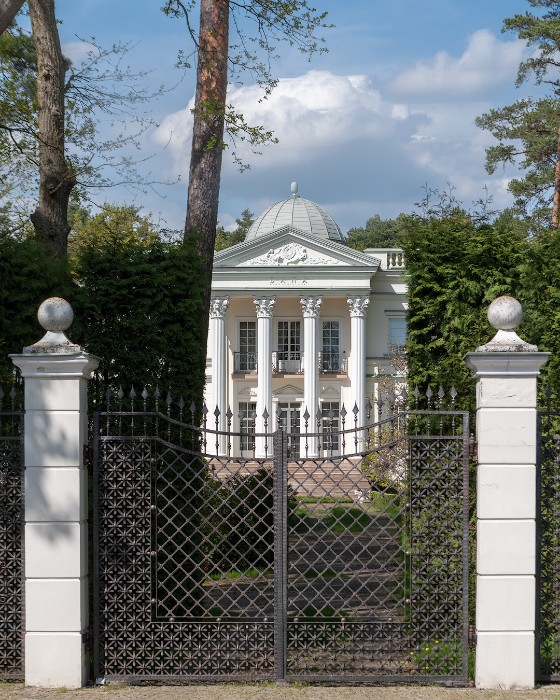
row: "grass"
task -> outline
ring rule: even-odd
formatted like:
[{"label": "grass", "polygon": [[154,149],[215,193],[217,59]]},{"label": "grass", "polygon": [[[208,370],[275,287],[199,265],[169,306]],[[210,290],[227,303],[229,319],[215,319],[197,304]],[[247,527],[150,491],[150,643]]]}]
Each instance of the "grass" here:
[{"label": "grass", "polygon": [[331,569],[318,570],[312,569],[308,569],[304,574],[305,578],[313,579],[316,578],[332,579],[337,577],[344,576]]},{"label": "grass", "polygon": [[[462,655],[463,651],[461,641],[444,641],[436,639],[420,644],[416,650],[410,652],[409,659],[406,664],[411,674],[428,675],[460,675],[462,671]],[[475,657],[473,649],[468,651],[468,678],[474,678],[474,663]]]}]

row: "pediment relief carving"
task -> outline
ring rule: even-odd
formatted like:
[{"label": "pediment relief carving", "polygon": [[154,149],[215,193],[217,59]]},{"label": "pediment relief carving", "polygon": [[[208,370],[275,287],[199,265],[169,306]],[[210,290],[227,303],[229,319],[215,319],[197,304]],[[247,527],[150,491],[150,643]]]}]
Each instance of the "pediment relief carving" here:
[{"label": "pediment relief carving", "polygon": [[339,260],[328,255],[309,250],[300,244],[295,242],[290,242],[278,248],[271,248],[267,253],[252,259],[240,263],[240,266],[304,266],[327,265],[337,265],[341,264]]}]

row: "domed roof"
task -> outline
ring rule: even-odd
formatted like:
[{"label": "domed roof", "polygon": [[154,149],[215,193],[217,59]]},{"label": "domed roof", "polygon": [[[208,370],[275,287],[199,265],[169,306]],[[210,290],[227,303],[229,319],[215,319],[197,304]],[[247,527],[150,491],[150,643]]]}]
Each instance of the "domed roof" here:
[{"label": "domed roof", "polygon": [[246,242],[265,235],[288,225],[323,239],[338,241],[344,241],[341,231],[332,217],[312,201],[302,198],[297,194],[298,188],[297,183],[291,183],[292,195],[288,198],[275,203],[263,212],[255,221],[248,230],[245,240]]}]

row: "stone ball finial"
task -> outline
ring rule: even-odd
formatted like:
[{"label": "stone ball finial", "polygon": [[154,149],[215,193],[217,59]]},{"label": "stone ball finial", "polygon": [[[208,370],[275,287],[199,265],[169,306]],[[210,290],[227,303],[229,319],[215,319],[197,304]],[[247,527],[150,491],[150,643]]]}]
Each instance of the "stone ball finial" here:
[{"label": "stone ball finial", "polygon": [[43,329],[52,332],[59,332],[67,330],[71,325],[73,321],[74,315],[71,305],[65,299],[58,297],[51,297],[43,302],[38,309],[38,320]]},{"label": "stone ball finial", "polygon": [[514,331],[521,323],[523,319],[523,310],[519,301],[513,297],[507,296],[500,296],[490,303],[487,312],[488,322],[497,330]]},{"label": "stone ball finial", "polygon": [[296,196],[298,193],[298,186],[297,182],[292,182],[291,185],[291,189],[292,195]]}]

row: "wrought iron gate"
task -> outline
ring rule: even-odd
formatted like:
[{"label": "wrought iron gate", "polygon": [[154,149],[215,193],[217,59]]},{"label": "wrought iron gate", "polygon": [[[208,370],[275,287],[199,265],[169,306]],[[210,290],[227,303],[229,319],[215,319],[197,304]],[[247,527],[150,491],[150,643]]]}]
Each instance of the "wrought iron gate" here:
[{"label": "wrought iron gate", "polygon": [[24,586],[23,571],[23,542],[24,520],[23,491],[23,412],[18,409],[18,395],[14,388],[7,396],[0,386],[0,680],[23,679],[23,636],[24,632],[23,617]]},{"label": "wrought iron gate", "polygon": [[537,481],[537,546],[538,550],[537,563],[537,613],[536,658],[537,662],[536,679],[543,681],[560,681],[560,411],[551,411],[549,395],[549,410],[538,414],[537,428],[538,440]]},{"label": "wrought iron gate", "polygon": [[[95,672],[97,677],[143,680],[297,680],[338,682],[417,681],[466,683],[467,677],[468,416],[461,412],[402,411],[366,428],[346,427],[343,408],[337,442],[339,455],[306,456],[307,434],[298,435],[303,456],[288,458],[288,434],[281,430],[266,435],[264,455],[235,456],[246,435],[227,432],[227,455],[218,456],[219,436],[205,424],[198,430],[194,409],[145,394],[124,405],[122,397],[111,399],[115,405],[94,415],[94,598]],[[325,453],[320,431],[318,454]]]}]

